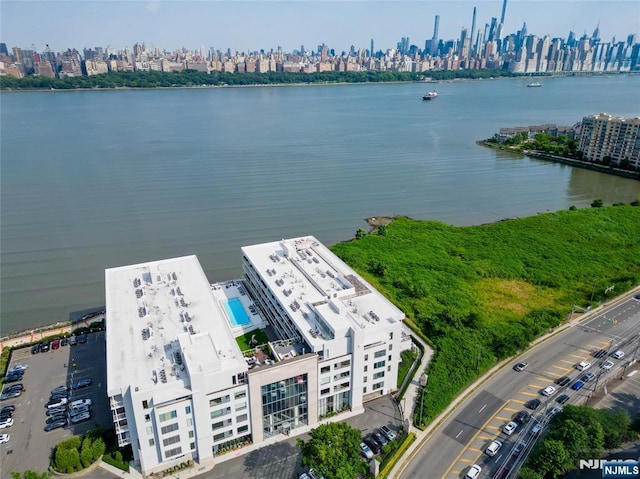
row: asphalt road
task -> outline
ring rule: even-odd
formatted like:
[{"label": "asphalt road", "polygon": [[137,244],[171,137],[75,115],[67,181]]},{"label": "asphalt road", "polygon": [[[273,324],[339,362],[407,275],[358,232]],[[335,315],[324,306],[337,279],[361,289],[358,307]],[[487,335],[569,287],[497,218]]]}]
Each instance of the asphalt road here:
[{"label": "asphalt road", "polygon": [[[551,407],[558,406],[556,398],[562,394],[570,395],[569,404],[582,404],[592,394],[597,382],[601,385],[606,379],[620,376],[623,367],[636,351],[640,342],[640,301],[629,298],[603,311],[581,323],[574,321],[571,327],[532,349],[500,371],[462,403],[456,412],[449,417],[431,436],[401,473],[402,478],[462,479],[473,463],[482,466],[481,478],[493,478],[500,466],[511,467],[513,462],[512,449],[517,442],[524,441],[530,446],[533,442],[530,430],[534,421],[518,428],[510,437],[502,433],[502,429],[520,410],[527,410],[543,423]],[[588,383],[580,391],[574,391],[569,387],[582,373],[574,367],[581,361],[589,361],[593,366],[588,370],[598,375],[598,379]],[[622,360],[611,359],[616,365],[606,373],[598,366],[605,360],[593,358],[593,352],[606,348],[611,354],[621,348],[626,354]],[[494,438],[503,441],[503,448],[492,458],[483,453]],[[535,411],[525,409],[525,402],[535,398],[541,399],[542,403]],[[550,385],[556,386],[556,391],[549,399],[541,395],[541,390]],[[554,383],[561,376],[571,376],[572,382],[562,388]],[[519,361],[529,362],[528,368],[518,373],[511,367]]]}]

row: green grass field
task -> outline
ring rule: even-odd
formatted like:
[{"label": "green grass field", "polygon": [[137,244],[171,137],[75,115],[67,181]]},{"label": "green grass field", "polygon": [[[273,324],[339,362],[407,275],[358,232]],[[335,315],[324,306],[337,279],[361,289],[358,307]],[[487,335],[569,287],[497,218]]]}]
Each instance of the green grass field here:
[{"label": "green grass field", "polygon": [[262,345],[268,343],[268,338],[266,334],[261,330],[254,330],[250,332],[236,338],[236,342],[237,342],[242,352],[246,351],[254,347],[249,345],[249,344],[254,334],[257,341],[257,345]]},{"label": "green grass field", "polygon": [[[425,401],[424,417],[432,419],[470,382],[496,362],[526,347],[534,338],[563,320],[575,304],[586,306],[627,290],[640,282],[640,207],[616,206],[558,212],[470,227],[456,227],[437,222],[397,218],[386,227],[386,235],[371,233],[360,239],[334,245],[331,249],[388,297],[421,327],[423,331],[436,345],[436,355],[429,369],[429,401]],[[614,291],[605,296],[604,289],[615,285]]]}]

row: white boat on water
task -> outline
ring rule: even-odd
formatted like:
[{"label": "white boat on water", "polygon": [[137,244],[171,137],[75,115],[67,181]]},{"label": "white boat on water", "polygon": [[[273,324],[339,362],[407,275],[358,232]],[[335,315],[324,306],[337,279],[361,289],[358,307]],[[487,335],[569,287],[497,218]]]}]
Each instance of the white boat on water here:
[{"label": "white boat on water", "polygon": [[423,100],[430,100],[436,98],[438,95],[436,91],[429,91],[431,92],[427,92],[423,97]]},{"label": "white boat on water", "polygon": [[529,84],[528,83],[527,87],[541,87],[542,85],[541,83],[537,82],[533,82]]}]

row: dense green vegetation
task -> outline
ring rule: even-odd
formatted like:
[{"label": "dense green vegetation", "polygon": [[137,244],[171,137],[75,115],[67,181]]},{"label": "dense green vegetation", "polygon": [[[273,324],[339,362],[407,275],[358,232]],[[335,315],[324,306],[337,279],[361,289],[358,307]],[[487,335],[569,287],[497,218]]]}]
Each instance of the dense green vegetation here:
[{"label": "dense green vegetation", "polygon": [[629,413],[625,410],[619,409],[614,411],[595,409],[585,406],[577,406],[567,405],[562,412],[553,417],[548,432],[543,440],[536,443],[525,465],[518,475],[524,479],[555,479],[577,468],[580,459],[599,459],[603,450],[617,448],[624,442],[637,437],[637,433],[632,428]]},{"label": "dense green vegetation", "polygon": [[105,443],[101,436],[103,431],[99,429],[89,431],[85,437],[73,436],[59,443],[55,448],[52,461],[52,466],[56,471],[64,473],[71,473],[86,468],[98,459],[105,452],[106,448]]},{"label": "dense green vegetation", "polygon": [[297,444],[302,453],[302,465],[312,468],[317,472],[318,477],[323,476],[327,478],[344,479],[350,479],[358,476],[366,471],[365,463],[361,457],[360,444],[362,440],[360,430],[353,428],[344,422],[335,422],[321,425],[311,430],[309,440],[305,441],[298,439]]},{"label": "dense green vegetation", "polygon": [[19,79],[9,76],[0,76],[0,88],[25,90],[32,89],[50,89],[63,90],[83,88],[95,89],[114,88],[194,87],[199,86],[243,85],[293,84],[344,83],[415,81],[422,81],[426,76],[434,80],[475,79],[517,75],[501,70],[474,70],[432,71],[420,73],[384,71],[342,72],[303,73],[291,72],[241,73],[213,72],[209,73],[192,70],[186,70],[182,72],[160,72],[154,71],[118,72],[89,76],[62,78],[49,78],[41,76],[29,76]]},{"label": "dense green vegetation", "polygon": [[527,347],[534,338],[560,323],[570,312],[574,304],[582,305],[607,299],[604,290],[611,285],[616,287],[610,295],[624,291],[640,282],[640,207],[617,206],[564,211],[470,227],[455,227],[436,222],[397,218],[385,227],[384,234],[367,234],[359,239],[334,245],[331,249],[378,288],[418,324],[435,346],[435,355],[429,366],[429,381],[422,411],[416,410],[426,423],[432,420],[469,384],[498,361]]},{"label": "dense green vegetation", "polygon": [[406,350],[401,353],[401,361],[398,367],[398,372],[397,387],[401,386],[406,376],[409,372],[417,355],[417,351],[412,349],[410,350]]},{"label": "dense green vegetation", "polygon": [[18,472],[11,472],[12,479],[47,479],[51,476],[49,472],[38,473],[34,471],[30,470],[26,470],[22,475]]}]

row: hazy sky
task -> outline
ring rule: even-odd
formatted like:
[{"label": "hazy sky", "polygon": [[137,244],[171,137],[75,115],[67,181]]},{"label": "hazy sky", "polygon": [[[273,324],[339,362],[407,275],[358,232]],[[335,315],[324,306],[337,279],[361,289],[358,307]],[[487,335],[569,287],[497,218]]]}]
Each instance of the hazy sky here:
[{"label": "hazy sky", "polygon": [[[323,42],[338,51],[348,50],[352,44],[357,48],[369,48],[370,38],[375,39],[375,50],[393,48],[402,36],[409,36],[411,43],[423,47],[425,40],[433,35],[434,15],[440,14],[440,39],[458,38],[462,27],[471,28],[473,6],[477,6],[476,28],[482,29],[494,17],[500,18],[502,0],[388,1],[355,0],[347,1],[254,1],[234,0],[226,1],[204,0],[197,1],[165,0],[84,0],[64,1],[0,0],[0,42],[27,49],[34,44],[39,52],[48,44],[54,51],[109,45],[118,49],[131,46],[136,42],[165,49],[211,47],[241,51],[266,50],[280,46],[287,51],[303,46],[310,51]],[[585,31],[590,35],[600,21],[601,38],[609,42],[614,35],[619,41],[631,33],[640,34],[640,0],[508,0],[504,32],[516,32],[526,20],[529,34],[566,37],[571,29],[581,36]]]}]

